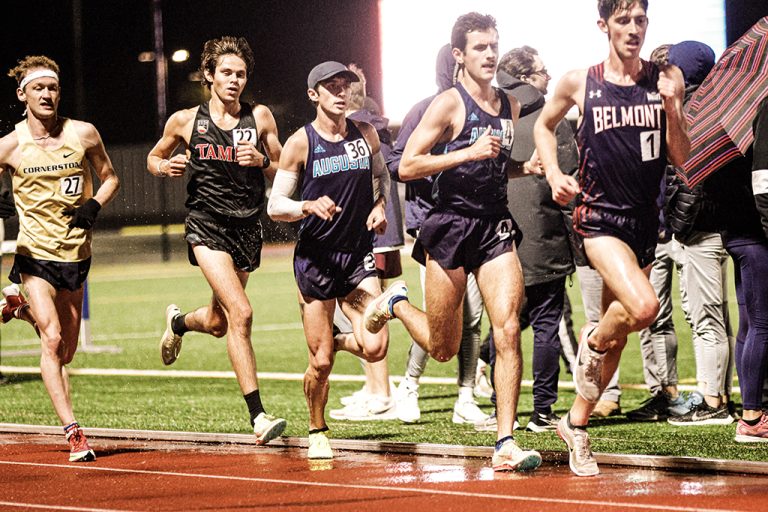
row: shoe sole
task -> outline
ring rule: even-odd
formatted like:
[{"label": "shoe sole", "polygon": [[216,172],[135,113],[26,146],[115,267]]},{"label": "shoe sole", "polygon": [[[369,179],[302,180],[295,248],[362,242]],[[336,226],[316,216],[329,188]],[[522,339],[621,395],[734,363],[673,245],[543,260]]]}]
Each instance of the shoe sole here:
[{"label": "shoe sole", "polygon": [[268,429],[259,436],[257,436],[256,443],[258,445],[263,445],[278,437],[282,434],[285,429],[287,425],[287,421],[284,419],[277,419],[271,423]]},{"label": "shoe sole", "polygon": [[97,460],[95,454],[93,450],[86,450],[88,451],[73,453],[75,454],[70,454],[69,461],[72,462],[89,462]]},{"label": "shoe sole", "polygon": [[728,425],[734,422],[734,418],[729,416],[728,418],[710,419],[694,421],[687,421],[683,422],[679,421],[674,421],[671,417],[667,420],[670,425],[679,426],[696,426],[719,425]]},{"label": "shoe sole", "polygon": [[389,290],[399,286],[407,288],[405,281],[399,280],[392,283],[382,294],[371,301],[366,308],[363,318],[365,319],[365,328],[370,332],[374,334],[378,333],[390,319],[388,313],[386,314],[381,312],[381,303]]},{"label": "shoe sole", "polygon": [[166,328],[160,341],[161,359],[166,366],[173,364],[177,359],[180,353],[182,344],[182,337],[175,334],[172,329],[172,320],[175,315],[171,315],[170,312],[171,307],[175,307],[175,311],[180,311],[178,307],[174,305],[170,305],[167,309],[166,314]]},{"label": "shoe sole", "polygon": [[533,453],[523,458],[522,460],[515,464],[513,464],[508,461],[493,465],[493,471],[517,471],[522,472],[535,470],[541,465],[542,459],[540,455]]},{"label": "shoe sole", "polygon": [[550,432],[556,430],[556,425],[552,425],[542,426],[536,424],[532,422],[529,422],[526,427],[526,430],[532,432],[537,433]]},{"label": "shoe sole", "polygon": [[741,435],[737,434],[735,437],[735,441],[741,443],[763,443],[768,442],[768,438],[756,437],[757,436]]},{"label": "shoe sole", "polygon": [[590,403],[595,405],[598,401],[603,392],[599,391],[596,393],[597,397],[587,397],[582,390],[578,382],[576,375],[579,371],[579,362],[581,358],[581,354],[582,350],[586,350],[587,340],[592,331],[596,328],[596,324],[591,323],[584,326],[585,333],[584,339],[580,341],[576,356],[576,368],[573,375],[573,381],[576,392],[581,398]]},{"label": "shoe sole", "polygon": [[566,445],[568,449],[569,457],[569,466],[571,470],[574,474],[578,476],[583,477],[595,476],[599,474],[599,468],[593,473],[581,472],[576,469],[572,460],[573,449],[566,437],[562,432],[559,423],[556,429],[556,433]]}]

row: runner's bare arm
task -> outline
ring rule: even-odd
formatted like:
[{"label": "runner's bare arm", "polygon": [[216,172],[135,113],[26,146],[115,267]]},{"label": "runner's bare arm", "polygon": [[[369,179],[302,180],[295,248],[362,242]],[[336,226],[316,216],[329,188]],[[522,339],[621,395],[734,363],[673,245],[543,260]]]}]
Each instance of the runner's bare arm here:
[{"label": "runner's bare arm", "polygon": [[561,205],[567,204],[579,191],[578,182],[572,177],[563,173],[559,167],[557,156],[557,142],[555,132],[558,124],[575,104],[581,110],[583,106],[583,100],[578,96],[583,94],[584,84],[586,80],[586,70],[569,71],[559,82],[552,98],[545,105],[534,126],[534,136],[538,158],[552,190],[552,196],[554,201]]},{"label": "runner's bare arm", "polygon": [[100,181],[100,186],[93,198],[100,203],[102,207],[109,203],[117,194],[120,186],[119,179],[113,167],[98,131],[92,124],[78,121],[75,121],[75,127],[81,142],[85,150],[85,155],[87,159],[93,167]]},{"label": "runner's bare arm", "polygon": [[690,152],[690,140],[687,130],[687,124],[683,110],[684,82],[682,71],[677,66],[667,66],[660,71],[658,83],[658,90],[662,97],[663,105],[666,114],[667,122],[666,140],[667,144],[667,158],[674,166],[682,166],[687,159]]},{"label": "runner's bare arm", "polygon": [[171,156],[181,142],[188,146],[188,138],[191,134],[192,126],[197,108],[178,111],[169,118],[165,125],[163,135],[150,152],[147,158],[147,170],[152,174],[159,177],[179,177],[183,175],[186,168],[187,157],[184,153]]}]

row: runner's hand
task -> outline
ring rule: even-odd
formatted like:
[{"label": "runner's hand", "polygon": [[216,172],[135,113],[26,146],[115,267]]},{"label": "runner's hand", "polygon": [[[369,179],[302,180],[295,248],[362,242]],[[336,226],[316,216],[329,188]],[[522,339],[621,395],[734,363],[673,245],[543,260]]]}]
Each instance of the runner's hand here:
[{"label": "runner's hand", "polygon": [[491,135],[491,126],[489,125],[480,137],[468,148],[470,152],[470,161],[476,161],[495,158],[499,154],[501,147],[501,138],[497,136]]},{"label": "runner's hand", "polygon": [[66,216],[71,216],[72,218],[68,224],[69,228],[74,228],[91,229],[101,208],[101,204],[97,200],[90,198],[80,206],[68,209],[62,213]]}]

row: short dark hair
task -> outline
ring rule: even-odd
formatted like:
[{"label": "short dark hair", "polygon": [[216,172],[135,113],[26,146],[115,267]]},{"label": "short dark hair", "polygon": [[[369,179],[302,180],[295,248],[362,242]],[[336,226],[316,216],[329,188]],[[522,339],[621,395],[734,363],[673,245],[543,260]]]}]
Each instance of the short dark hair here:
[{"label": "short dark hair", "polygon": [[491,29],[497,30],[496,25],[496,21],[494,17],[490,15],[483,15],[476,12],[470,12],[459,17],[452,28],[451,41],[452,48],[458,48],[463,52],[466,50],[467,34],[473,31],[483,31]]},{"label": "short dark hair", "polygon": [[213,76],[217,64],[220,57],[231,54],[239,57],[245,62],[248,76],[252,73],[255,65],[255,60],[251,49],[247,41],[242,37],[237,38],[229,36],[225,36],[218,39],[212,39],[205,42],[201,58],[200,70],[203,74],[202,81],[203,85],[210,89],[211,84],[205,77],[205,70]]},{"label": "short dark hair", "polygon": [[529,76],[535,72],[535,58],[538,54],[538,51],[530,46],[525,45],[519,48],[515,48],[509,51],[502,56],[499,62],[497,71],[503,71],[512,76],[519,79],[523,76]]},{"label": "short dark hair", "polygon": [[598,11],[601,19],[608,20],[610,16],[619,11],[629,9],[633,3],[639,3],[647,12],[648,6],[648,0],[598,0]]},{"label": "short dark hair", "polygon": [[59,74],[59,67],[55,61],[44,55],[37,55],[33,56],[26,56],[18,61],[16,66],[8,71],[8,76],[14,78],[17,82],[18,86],[31,69],[41,68],[45,68]]}]

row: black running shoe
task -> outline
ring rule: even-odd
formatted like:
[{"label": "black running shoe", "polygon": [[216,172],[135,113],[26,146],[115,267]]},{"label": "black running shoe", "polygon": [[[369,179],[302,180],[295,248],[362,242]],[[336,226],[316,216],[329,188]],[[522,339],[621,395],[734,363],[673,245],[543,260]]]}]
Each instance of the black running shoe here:
[{"label": "black running shoe", "polygon": [[525,428],[529,431],[539,433],[547,431],[552,431],[556,430],[557,424],[560,419],[554,412],[546,413],[547,414],[536,411],[534,411],[529,422]]},{"label": "black running shoe", "polygon": [[626,416],[630,421],[645,421],[650,422],[666,420],[669,416],[668,408],[670,404],[668,396],[662,392],[646,400],[639,408],[627,413]]}]

